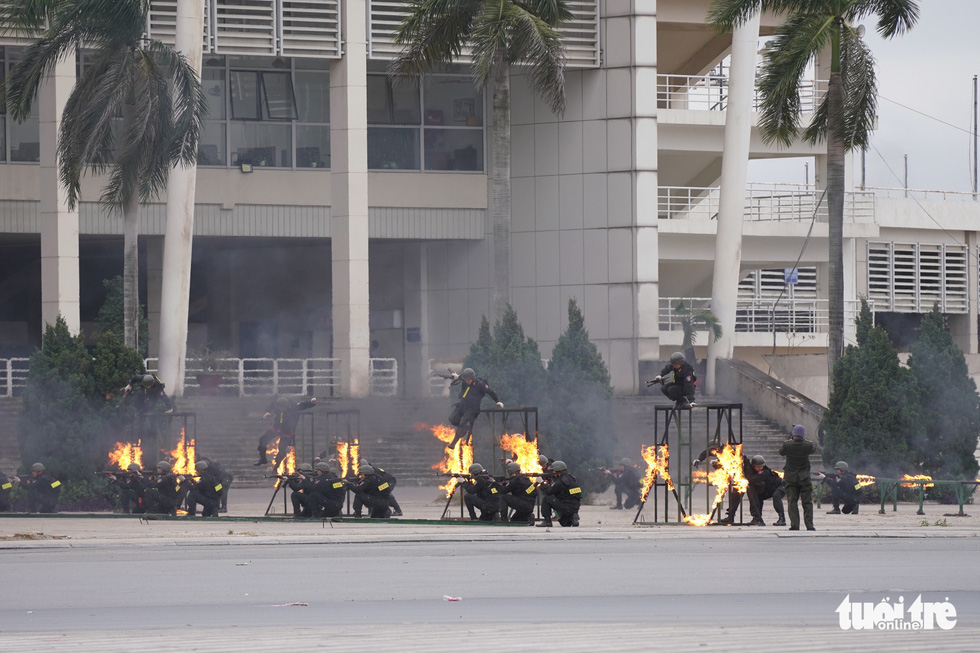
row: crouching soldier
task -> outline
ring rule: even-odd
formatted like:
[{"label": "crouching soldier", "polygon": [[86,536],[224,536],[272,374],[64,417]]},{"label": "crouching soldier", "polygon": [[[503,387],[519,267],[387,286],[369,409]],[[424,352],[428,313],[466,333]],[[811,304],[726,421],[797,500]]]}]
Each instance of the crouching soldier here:
[{"label": "crouching soldier", "polygon": [[147,488],[144,493],[146,504],[146,512],[156,514],[175,514],[178,506],[178,485],[176,477],[171,472],[171,464],[166,461],[161,461],[156,464],[157,475],[155,484]]},{"label": "crouching soldier", "polygon": [[567,471],[567,466],[563,461],[557,460],[550,466],[554,476],[540,488],[544,496],[542,504],[542,522],[537,526],[542,527],[553,527],[552,518],[553,512],[557,513],[559,522],[564,527],[570,526],[575,527],[579,526],[579,511],[581,500],[581,490],[574,476]]},{"label": "crouching soldier", "polygon": [[145,495],[145,486],[146,480],[138,463],[130,463],[127,468],[126,472],[117,474],[109,474],[108,479],[119,488],[119,506],[122,514],[142,514],[146,512]]},{"label": "crouching soldier", "polygon": [[316,474],[313,487],[307,499],[310,505],[310,512],[313,517],[335,517],[340,515],[343,509],[347,491],[347,483],[338,477],[330,468],[330,464],[326,462],[319,462],[315,464]]},{"label": "crouching soldier", "polygon": [[[393,512],[391,516],[398,517],[403,515],[399,505],[393,493],[393,491],[397,484],[397,480],[393,475],[382,468],[377,464],[373,464],[362,458],[359,461],[359,468],[365,466],[371,467],[375,470],[375,474],[384,482],[388,483],[389,487],[389,506]],[[361,515],[361,505],[355,497],[353,508],[356,517]]]},{"label": "crouching soldier", "polygon": [[12,506],[10,496],[12,490],[13,484],[17,479],[16,478],[10,479],[0,471],[0,512],[6,512],[10,511]]},{"label": "crouching soldier", "polygon": [[508,478],[501,482],[500,510],[502,516],[506,515],[506,509],[510,507],[514,511],[510,521],[515,522],[527,522],[533,526],[534,520],[534,511],[536,500],[536,487],[529,477],[521,472],[521,468],[518,462],[509,462],[506,466]]},{"label": "crouching soldier", "polygon": [[464,501],[469,513],[471,520],[477,520],[476,509],[480,510],[480,521],[493,522],[500,508],[500,486],[489,474],[481,464],[473,463],[468,470],[470,477],[464,480],[463,487],[465,492]]},{"label": "crouching soldier", "polygon": [[61,483],[48,473],[43,463],[37,462],[31,466],[30,477],[20,480],[21,485],[28,493],[28,513],[55,513],[57,503],[61,489]]},{"label": "crouching soldier", "polygon": [[772,499],[773,507],[779,519],[772,525],[781,526],[786,526],[782,500],[785,496],[785,485],[782,478],[767,466],[764,457],[759,454],[751,458],[750,465],[745,474],[748,485],[747,491],[752,519],[749,526],[766,526],[762,516],[762,509],[765,500]]},{"label": "crouching soldier", "polygon": [[664,395],[675,402],[675,409],[687,409],[694,406],[696,383],[697,379],[693,367],[687,362],[683,352],[674,352],[671,356],[669,364],[663,368],[660,374],[652,380],[647,382],[648,387],[658,383],[662,383],[661,389]]},{"label": "crouching soldier", "polygon": [[[363,480],[355,486],[351,488],[361,505],[367,507],[369,518],[384,519],[392,516],[389,508],[390,484],[377,475],[374,468],[369,465],[362,465],[359,469],[358,475]],[[354,516],[359,516],[356,512]]]},{"label": "crouching soldier", "polygon": [[198,461],[194,467],[200,477],[191,487],[186,499],[188,516],[195,516],[197,505],[202,505],[202,517],[218,517],[218,509],[222,487],[221,479],[206,461]]},{"label": "crouching soldier", "polygon": [[858,514],[860,499],[860,485],[856,476],[849,472],[849,465],[843,461],[838,461],[835,465],[835,475],[829,475],[818,471],[817,476],[821,478],[823,482],[830,486],[833,504],[833,508],[826,514]]},{"label": "crouching soldier", "polygon": [[[611,476],[614,486],[614,492],[616,499],[616,505],[610,508],[614,510],[629,509],[640,505],[641,483],[640,475],[636,467],[629,458],[622,458],[618,470],[610,470],[602,468],[603,472]],[[623,500],[625,495],[625,507]]]},{"label": "crouching soldier", "polygon": [[290,497],[294,517],[312,517],[312,505],[308,499],[314,487],[313,474],[313,466],[309,463],[302,463],[296,466],[296,472],[286,477],[285,484],[293,491]]}]

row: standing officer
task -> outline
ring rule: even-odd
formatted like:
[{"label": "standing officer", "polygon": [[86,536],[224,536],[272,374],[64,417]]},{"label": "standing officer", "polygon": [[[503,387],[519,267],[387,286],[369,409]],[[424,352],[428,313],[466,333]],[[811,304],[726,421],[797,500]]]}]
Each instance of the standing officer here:
[{"label": "standing officer", "polygon": [[669,365],[665,366],[659,375],[652,380],[647,382],[648,387],[658,383],[662,383],[661,392],[670,399],[675,401],[675,409],[688,409],[693,407],[694,403],[697,377],[693,368],[687,361],[683,353],[675,351],[671,356]]},{"label": "standing officer", "polygon": [[31,465],[30,477],[19,481],[27,492],[28,496],[28,513],[55,513],[57,501],[61,490],[61,483],[48,473],[43,463],[37,462]]},{"label": "standing officer", "polygon": [[[378,476],[371,465],[361,465],[358,471],[358,475],[361,479],[360,483],[350,489],[363,506],[367,506],[370,518],[379,519],[384,519],[392,516],[389,507],[390,484]],[[361,516],[355,512],[355,517]]]},{"label": "standing officer", "polygon": [[291,402],[287,397],[278,397],[268,408],[261,419],[271,419],[268,430],[261,436],[258,447],[259,459],[253,466],[259,466],[269,463],[266,454],[268,445],[279,439],[278,451],[274,465],[276,469],[287,454],[287,449],[295,449],[295,430],[299,420],[299,412],[316,406],[316,397],[298,402]]},{"label": "standing officer", "polygon": [[195,516],[197,504],[202,505],[202,517],[217,517],[222,487],[221,479],[209,464],[204,461],[198,461],[194,467],[200,477],[191,487],[187,497],[187,516]]},{"label": "standing officer", "polygon": [[779,454],[786,458],[784,469],[784,479],[786,486],[786,497],[789,504],[790,530],[795,531],[799,530],[800,522],[798,500],[802,502],[804,522],[807,530],[812,531],[816,530],[813,524],[813,512],[811,471],[809,457],[816,450],[813,442],[805,439],[806,432],[804,425],[794,425],[792,431],[792,437],[781,445]]},{"label": "standing officer", "polygon": [[625,508],[630,509],[640,504],[641,482],[639,473],[635,466],[629,458],[623,458],[620,462],[619,469],[614,471],[603,468],[603,472],[611,476],[614,484],[614,491],[617,504],[609,509],[619,510],[624,508],[623,498],[625,494]]},{"label": "standing officer", "polygon": [[[824,483],[830,486],[833,504],[833,509],[826,514],[857,514],[860,501],[860,487],[856,475],[850,473],[848,464],[844,461],[838,461],[835,465],[836,476],[829,476],[822,472],[817,473]],[[843,509],[840,508],[843,503]]]},{"label": "standing officer", "polygon": [[748,485],[747,491],[752,519],[749,526],[765,526],[762,516],[763,503],[767,499],[772,499],[773,507],[778,516],[778,520],[772,525],[777,526],[786,526],[782,500],[786,496],[784,480],[766,465],[764,457],[760,455],[752,456],[749,467],[745,474]]},{"label": "standing officer", "polygon": [[506,514],[506,508],[511,508],[514,512],[510,521],[515,522],[527,522],[531,525],[535,524],[534,513],[536,501],[536,487],[529,477],[521,472],[520,464],[512,461],[506,464],[506,471],[509,477],[501,482],[500,511],[502,516]]},{"label": "standing officer", "polygon": [[537,526],[542,527],[552,527],[552,511],[557,512],[560,525],[564,527],[570,526],[575,527],[579,526],[579,509],[581,501],[581,490],[574,476],[567,472],[567,464],[557,459],[551,466],[552,476],[541,488],[544,498],[542,504],[542,522]]},{"label": "standing officer", "polygon": [[159,461],[156,465],[157,474],[155,484],[145,490],[144,494],[147,512],[155,514],[175,514],[178,506],[178,496],[177,479],[171,472],[171,464],[167,461]]},{"label": "standing officer", "polygon": [[493,522],[500,508],[500,486],[490,475],[480,463],[473,463],[468,469],[470,477],[465,479],[462,485],[465,492],[464,501],[470,515],[471,520],[477,520],[476,509],[481,510],[480,521]]},{"label": "standing officer", "polygon": [[488,395],[495,401],[498,408],[504,407],[495,391],[491,389],[486,381],[476,376],[475,371],[471,368],[464,368],[461,373],[451,372],[453,380],[451,385],[461,384],[458,394],[457,401],[449,418],[449,422],[456,427],[455,437],[447,447],[452,450],[459,440],[469,437],[476,419],[480,412],[483,396]]}]

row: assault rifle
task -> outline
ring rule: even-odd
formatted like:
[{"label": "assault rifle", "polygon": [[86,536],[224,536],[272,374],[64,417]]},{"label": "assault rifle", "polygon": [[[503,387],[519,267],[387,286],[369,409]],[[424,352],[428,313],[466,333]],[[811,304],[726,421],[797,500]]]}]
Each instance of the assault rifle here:
[{"label": "assault rifle", "polygon": [[432,372],[433,376],[449,380],[453,380],[455,372],[451,368],[447,368],[449,374],[443,374],[436,372]]},{"label": "assault rifle", "polygon": [[140,476],[145,477],[158,475],[155,471],[151,472],[147,471],[139,471],[139,472],[127,470],[110,470],[106,471],[100,471],[94,472],[95,475],[100,476],[108,476],[125,477]]}]

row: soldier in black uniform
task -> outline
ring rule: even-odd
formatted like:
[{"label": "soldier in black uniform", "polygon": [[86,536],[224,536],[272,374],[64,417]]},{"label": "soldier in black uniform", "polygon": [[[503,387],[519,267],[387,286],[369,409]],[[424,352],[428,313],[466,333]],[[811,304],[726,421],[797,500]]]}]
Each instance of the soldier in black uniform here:
[{"label": "soldier in black uniform", "polygon": [[461,485],[465,492],[464,501],[470,515],[471,520],[477,520],[476,509],[480,510],[480,521],[493,522],[500,508],[501,487],[490,475],[480,463],[473,463],[468,470],[470,478],[464,479]]},{"label": "soldier in black uniform", "polygon": [[261,436],[258,447],[259,459],[255,466],[259,466],[269,463],[266,454],[268,445],[279,439],[277,458],[272,465],[277,468],[287,454],[287,449],[295,449],[295,432],[299,419],[299,412],[316,406],[316,397],[298,402],[291,402],[287,397],[278,397],[267,409],[262,419],[271,419],[268,430]]},{"label": "soldier in black uniform", "polygon": [[0,512],[7,512],[11,510],[11,503],[10,496],[15,479],[10,479],[0,471]]},{"label": "soldier in black uniform", "polygon": [[314,474],[313,466],[309,463],[302,463],[297,465],[296,470],[285,479],[284,483],[293,492],[290,496],[294,517],[312,517],[312,505],[309,498],[314,486],[312,478]]},{"label": "soldier in black uniform", "polygon": [[119,488],[119,506],[123,514],[144,514],[147,510],[145,500],[146,479],[142,474],[140,464],[132,463],[127,466],[127,473],[109,474],[107,478]]},{"label": "soldier in black uniform", "polygon": [[227,513],[228,497],[230,486],[233,482],[234,478],[232,474],[223,468],[223,466],[209,458],[201,456],[199,460],[207,462],[212,471],[220,480],[222,488],[219,494],[219,502],[218,513]]},{"label": "soldier in black uniform", "polygon": [[147,512],[155,514],[175,514],[178,506],[178,494],[177,479],[171,472],[171,464],[166,461],[159,461],[156,465],[157,476],[155,482],[145,490],[144,495],[146,502]]},{"label": "soldier in black uniform", "polygon": [[[393,475],[376,464],[372,464],[363,458],[359,460],[359,468],[363,466],[370,466],[375,470],[375,474],[384,482],[388,482],[390,489],[389,496],[389,506],[393,512],[391,516],[398,517],[403,515],[397,500],[393,495],[393,491],[397,484],[397,480]],[[361,515],[361,504],[355,495],[353,509],[356,517]]]},{"label": "soldier in black uniform", "polygon": [[491,389],[486,381],[476,376],[475,371],[471,368],[465,368],[459,374],[452,372],[452,385],[460,384],[457,401],[449,418],[449,423],[456,427],[454,439],[448,446],[452,450],[458,441],[469,437],[476,419],[480,413],[483,396],[489,395],[500,409],[504,407],[495,391]]},{"label": "soldier in black uniform", "polygon": [[817,473],[824,483],[830,486],[833,504],[833,509],[826,514],[858,514],[860,499],[860,486],[856,475],[850,473],[848,464],[844,461],[838,461],[835,465],[836,476],[829,476],[822,472]]},{"label": "soldier in black uniform", "polygon": [[625,495],[625,508],[629,509],[640,505],[641,481],[638,470],[629,458],[623,458],[620,462],[619,469],[615,470],[601,469],[604,473],[610,475],[613,481],[616,500],[616,505],[609,509],[620,510],[624,508],[623,498]]},{"label": "soldier in black uniform", "polygon": [[777,526],[786,526],[782,500],[785,496],[785,485],[782,478],[766,465],[764,457],[760,455],[752,456],[750,467],[744,472],[748,483],[747,493],[749,498],[750,510],[753,518],[749,526],[766,526],[762,516],[763,502],[768,499],[772,499],[773,507],[779,519],[772,525]]},{"label": "soldier in black uniform", "polygon": [[792,431],[792,437],[781,445],[779,454],[786,458],[784,469],[784,479],[786,486],[786,496],[789,506],[790,530],[799,530],[800,522],[798,501],[802,502],[804,522],[806,529],[811,531],[816,530],[813,524],[813,511],[811,471],[809,457],[816,450],[813,442],[805,439],[805,427],[801,425],[794,425]]},{"label": "soldier in black uniform", "polygon": [[140,436],[144,442],[144,449],[155,456],[159,453],[169,432],[170,418],[165,417],[174,411],[175,406],[172,400],[165,392],[165,385],[159,378],[152,374],[133,375],[125,388],[124,397],[139,413],[141,431]]},{"label": "soldier in black uniform", "polygon": [[202,505],[202,517],[217,517],[222,486],[220,476],[204,461],[197,461],[195,468],[199,475],[198,480],[192,484],[187,496],[187,510],[188,516],[195,516],[197,504]]},{"label": "soldier in black uniform", "polygon": [[31,477],[19,479],[21,485],[28,493],[28,513],[55,513],[57,503],[61,489],[61,483],[48,473],[43,463],[38,462],[31,465]]},{"label": "soldier in black uniform", "polygon": [[[350,489],[363,506],[367,506],[370,518],[383,519],[392,516],[389,506],[390,484],[378,476],[371,465],[361,465],[358,474],[362,481]],[[355,512],[355,517],[360,515]]]},{"label": "soldier in black uniform", "polygon": [[570,526],[575,527],[579,526],[579,509],[581,501],[581,490],[575,478],[567,470],[567,466],[563,461],[557,460],[550,466],[553,474],[541,488],[544,498],[542,504],[542,522],[537,526],[542,527],[553,527],[552,518],[553,511],[558,514],[559,523],[564,527]]},{"label": "soldier in black uniform", "polygon": [[335,517],[340,515],[343,509],[347,491],[347,482],[336,475],[332,470],[328,462],[319,462],[315,464],[316,474],[313,487],[307,498],[301,498],[301,501],[307,501],[310,505],[309,509],[313,517]]},{"label": "soldier in black uniform", "polygon": [[509,461],[506,465],[507,478],[501,482],[500,509],[501,515],[504,516],[508,507],[514,511],[510,521],[515,522],[527,522],[533,526],[534,520],[534,511],[536,502],[537,488],[527,475],[521,473],[520,463]]},{"label": "soldier in black uniform", "polygon": [[669,365],[665,366],[659,375],[652,380],[647,382],[648,387],[658,383],[662,383],[661,390],[665,396],[674,401],[676,409],[686,409],[694,406],[697,377],[693,368],[687,361],[683,353],[675,351],[671,356]]}]

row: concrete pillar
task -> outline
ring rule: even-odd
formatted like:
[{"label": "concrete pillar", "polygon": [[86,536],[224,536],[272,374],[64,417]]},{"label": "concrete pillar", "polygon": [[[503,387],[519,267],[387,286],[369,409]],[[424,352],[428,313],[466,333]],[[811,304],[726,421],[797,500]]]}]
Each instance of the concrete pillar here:
[{"label": "concrete pillar", "polygon": [[758,11],[733,32],[729,95],[727,106],[717,232],[715,243],[715,260],[713,272],[711,312],[718,318],[723,332],[721,338],[709,342],[706,376],[706,394],[715,395],[715,368],[717,359],[732,359],[734,351],[734,335],[742,243],[742,236],[748,156],[752,122],[752,109],[759,33],[760,15]]},{"label": "concrete pillar", "polygon": [[[160,339],[161,321],[160,302],[164,268],[164,243],[161,237],[144,237],[146,248],[147,292],[147,311],[149,335],[148,357],[158,357],[160,352]],[[170,395],[170,384],[165,382]]]},{"label": "concrete pillar", "polygon": [[54,324],[59,314],[64,318],[71,333],[76,334],[80,331],[78,242],[79,226],[78,211],[68,210],[67,193],[60,181],[57,160],[57,144],[62,111],[75,82],[75,59],[71,57],[56,64],[41,85],[38,94],[40,145],[39,193],[40,201],[42,333],[46,323]]},{"label": "concrete pillar", "polygon": [[370,350],[369,306],[368,209],[366,90],[366,0],[344,0],[341,14],[345,39],[345,56],[331,65],[330,83],[331,121],[331,184],[332,188],[331,229],[334,356],[341,360],[341,392],[342,396],[363,397],[370,392],[369,362]]},{"label": "concrete pillar", "polygon": [[[168,184],[167,215],[162,265],[164,274],[160,300],[161,319],[157,349],[160,357],[160,377],[173,396],[181,396],[183,391],[187,337],[192,249],[197,166],[178,167],[171,171]],[[182,53],[200,78],[203,45],[201,36],[204,30],[204,3],[200,0],[177,0],[176,35],[175,48]],[[156,339],[151,336],[151,347]],[[156,303],[150,302],[151,310]]]}]

